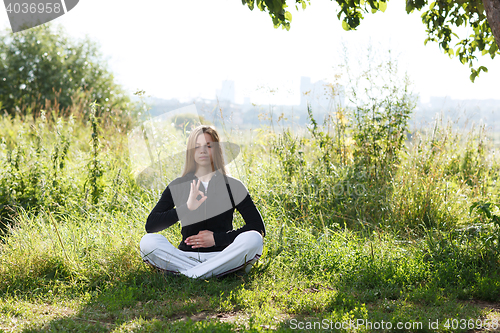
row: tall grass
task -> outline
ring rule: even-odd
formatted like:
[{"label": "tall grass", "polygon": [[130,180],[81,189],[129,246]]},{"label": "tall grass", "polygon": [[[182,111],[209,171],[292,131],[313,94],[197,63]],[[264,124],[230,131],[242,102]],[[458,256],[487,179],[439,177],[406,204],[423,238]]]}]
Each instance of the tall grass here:
[{"label": "tall grass", "polygon": [[[320,134],[321,126],[311,127],[308,135],[300,137],[289,131],[278,134],[261,131],[255,143],[242,146],[243,178],[263,216],[268,230],[264,254],[248,282],[241,285],[216,284],[203,292],[195,281],[185,281],[176,288],[186,288],[186,301],[195,293],[207,296],[210,311],[249,311],[256,323],[269,323],[275,317],[316,316],[338,320],[351,316],[359,318],[409,318],[411,305],[406,306],[404,302],[415,302],[431,307],[446,303],[446,298],[496,300],[500,287],[496,278],[499,271],[498,225],[495,221],[498,190],[495,181],[499,164],[488,155],[489,147],[482,129],[460,134],[438,121],[430,132],[422,131],[400,148],[397,166],[385,169],[387,173],[379,183],[374,174],[361,173],[354,159],[341,160],[332,144],[336,138],[334,132]],[[0,250],[0,291],[6,298],[16,294],[61,298],[71,295],[115,295],[102,300],[112,309],[120,309],[141,300],[154,300],[169,281],[152,274],[139,258],[138,244],[144,232],[144,221],[158,198],[158,193],[138,187],[127,163],[124,139],[114,136],[118,142],[93,146],[93,132],[103,141],[107,134],[99,134],[91,123],[79,125],[76,121],[60,119],[53,123],[46,119],[37,119],[31,126],[3,118],[2,122],[18,129],[16,142],[2,145],[2,201],[10,217]],[[102,168],[101,180],[94,183],[100,192],[96,202],[85,189],[93,171],[88,167],[97,158]],[[162,232],[174,243],[180,242],[180,227],[176,226]],[[344,147],[346,152],[356,150],[356,143],[346,133]],[[390,308],[392,312],[374,312],[366,307],[367,303]],[[187,304],[182,311],[196,311]],[[236,224],[242,224],[241,218],[237,215]],[[172,307],[172,315],[181,308]]]},{"label": "tall grass", "polygon": [[[428,313],[430,318],[448,318],[458,313],[471,317],[486,314],[463,309],[455,300],[479,299],[498,302],[500,263],[500,213],[498,209],[498,162],[490,152],[492,147],[482,126],[463,133],[438,118],[431,128],[415,129],[411,140],[404,140],[409,129],[406,119],[412,103],[401,102],[399,110],[392,103],[378,104],[378,116],[367,113],[360,124],[361,108],[337,108],[321,123],[309,108],[310,126],[300,134],[285,129],[277,133],[265,128],[255,131],[250,142],[242,144],[240,177],[246,184],[266,223],[267,234],[263,256],[249,277],[238,279],[195,281],[183,278],[175,279],[151,272],[141,261],[138,246],[147,216],[159,197],[158,191],[149,191],[137,185],[128,157],[125,129],[92,116],[92,107],[88,105],[89,118],[79,116],[53,117],[51,110],[32,119],[0,117],[0,209],[4,232],[0,246],[0,295],[7,300],[48,301],[61,302],[70,298],[78,299],[77,321],[90,316],[91,320],[102,323],[97,313],[105,313],[116,329],[123,324],[138,325],[145,330],[213,327],[226,330],[240,328],[258,331],[274,322],[274,328],[287,330],[286,319],[313,316],[339,321],[349,318],[396,321],[411,320]],[[212,313],[246,313],[247,320],[243,325],[227,323],[182,324],[174,320],[176,313],[196,313],[203,310]],[[162,231],[174,245],[181,240],[180,225]],[[62,319],[49,324],[69,329],[74,323]],[[11,317],[11,306],[0,300],[5,315]],[[244,223],[236,214],[235,226]],[[94,330],[107,330],[96,324]]]}]

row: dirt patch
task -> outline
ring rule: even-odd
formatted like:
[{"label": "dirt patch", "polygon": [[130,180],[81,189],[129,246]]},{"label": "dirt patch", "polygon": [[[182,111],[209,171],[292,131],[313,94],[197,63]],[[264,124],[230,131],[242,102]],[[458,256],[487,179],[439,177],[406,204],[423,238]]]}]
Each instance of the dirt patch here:
[{"label": "dirt patch", "polygon": [[[469,300],[465,301],[459,301],[459,303],[476,306],[488,312],[482,319],[484,321],[488,320],[491,325],[489,328],[484,328],[480,329],[470,330],[470,332],[500,332],[500,303],[494,302],[490,302],[479,300]],[[492,325],[496,323],[499,325]]]},{"label": "dirt patch", "polygon": [[226,322],[233,323],[239,322],[238,321],[243,319],[243,317],[248,317],[243,314],[244,313],[233,312],[229,312],[225,313],[220,313],[215,316],[222,322]]},{"label": "dirt patch", "polygon": [[38,315],[54,317],[65,317],[74,315],[76,312],[75,310],[67,307],[55,306],[47,304],[41,304],[33,307],[33,314]]},{"label": "dirt patch", "polygon": [[460,301],[461,303],[470,304],[477,306],[481,308],[487,309],[491,309],[491,310],[496,312],[500,312],[500,303],[483,301],[479,300],[470,300],[466,301]]},{"label": "dirt patch", "polygon": [[182,321],[184,322],[190,320],[194,322],[196,322],[201,321],[217,317],[216,316],[216,315],[207,311],[201,311],[201,312],[194,314],[190,315],[184,314],[180,314],[172,318],[173,321]]}]

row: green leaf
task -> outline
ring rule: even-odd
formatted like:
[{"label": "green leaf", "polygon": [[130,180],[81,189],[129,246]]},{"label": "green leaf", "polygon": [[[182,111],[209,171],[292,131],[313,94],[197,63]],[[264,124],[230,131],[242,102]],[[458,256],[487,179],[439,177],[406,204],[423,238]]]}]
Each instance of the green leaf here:
[{"label": "green leaf", "polygon": [[476,78],[478,74],[477,71],[476,71],[473,69],[471,69],[471,73],[472,72],[470,76],[470,80],[474,83],[475,79]]},{"label": "green leaf", "polygon": [[387,2],[380,2],[379,5],[379,10],[383,12],[385,12],[387,8]]},{"label": "green leaf", "polygon": [[306,8],[306,4],[304,0],[302,3],[302,9],[305,10]]},{"label": "green leaf", "polygon": [[469,214],[472,214],[473,210],[479,205],[479,202],[475,202],[470,206],[469,210]]},{"label": "green leaf", "polygon": [[486,67],[482,66],[480,66],[478,70],[479,73],[481,71],[488,72],[488,69]]},{"label": "green leaf", "polygon": [[265,3],[264,5],[263,1],[257,0],[257,8],[258,6],[259,10],[264,11],[265,9]]},{"label": "green leaf", "polygon": [[492,55],[493,56],[498,49],[498,47],[496,43],[494,42],[493,42],[489,50],[490,55]]},{"label": "green leaf", "polygon": [[352,30],[351,29],[347,22],[346,21],[342,21],[342,28],[346,31]]},{"label": "green leaf", "polygon": [[290,12],[286,11],[284,17],[285,15],[285,20],[288,20],[290,23],[292,20],[292,14]]}]

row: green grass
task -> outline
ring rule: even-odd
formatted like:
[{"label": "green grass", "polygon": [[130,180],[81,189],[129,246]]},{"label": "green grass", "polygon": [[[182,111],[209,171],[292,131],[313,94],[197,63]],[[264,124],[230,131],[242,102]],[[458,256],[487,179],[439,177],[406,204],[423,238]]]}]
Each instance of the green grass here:
[{"label": "green grass", "polygon": [[[174,277],[152,270],[141,261],[138,246],[147,216],[159,197],[159,192],[142,189],[135,183],[127,157],[125,135],[108,126],[97,133],[89,124],[62,122],[59,134],[50,134],[57,123],[37,121],[38,134],[19,119],[10,120],[3,117],[0,135],[7,141],[0,149],[0,205],[5,229],[0,246],[0,331],[10,332],[67,331],[86,332],[144,332],[293,331],[297,324],[312,325],[327,322],[335,332],[335,323],[363,320],[374,323],[390,322],[395,332],[397,323],[422,323],[422,332],[436,332],[428,323],[439,321],[437,331],[445,332],[469,330],[444,326],[448,320],[500,320],[498,309],[500,291],[499,232],[495,217],[499,215],[495,204],[499,202],[498,167],[480,133],[457,133],[441,125],[403,148],[395,166],[375,169],[348,158],[341,163],[327,136],[316,133],[297,137],[292,133],[272,134],[265,129],[248,135],[253,142],[243,142],[238,161],[242,167],[232,173],[244,181],[263,216],[267,230],[263,256],[248,275],[205,280],[192,280],[182,276]],[[180,225],[161,232],[174,243],[180,241]],[[93,131],[102,139],[98,152],[88,144]],[[364,193],[347,192],[348,184],[364,185]],[[66,155],[60,155],[63,144],[62,133],[70,144]],[[355,156],[357,146],[346,145],[346,157]],[[97,160],[102,167],[102,175],[88,165]],[[343,193],[332,191],[334,184],[341,184]],[[368,327],[343,331],[371,332]],[[88,181],[98,189],[92,197]],[[470,209],[476,201],[486,208]],[[235,225],[242,225],[241,217],[236,213]],[[400,331],[416,331],[403,326]],[[106,144],[106,137],[114,139]]]}]

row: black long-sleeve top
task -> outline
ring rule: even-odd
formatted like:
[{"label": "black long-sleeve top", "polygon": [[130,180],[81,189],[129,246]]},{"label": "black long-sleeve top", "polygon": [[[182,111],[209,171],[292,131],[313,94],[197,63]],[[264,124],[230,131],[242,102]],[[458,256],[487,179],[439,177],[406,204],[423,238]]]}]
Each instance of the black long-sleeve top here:
[{"label": "black long-sleeve top", "polygon": [[[207,198],[196,210],[190,211],[187,207],[187,200],[189,196],[191,182],[198,179],[192,172],[183,177],[180,177],[171,182],[164,191],[160,199],[147,218],[146,227],[146,232],[150,233],[164,230],[180,220],[182,227],[181,231],[182,239],[178,247],[180,250],[206,252],[222,251],[226,247],[233,242],[237,235],[246,231],[255,230],[265,236],[265,228],[263,220],[244,184],[239,180],[216,171],[208,184],[207,190],[201,182],[199,189],[206,193]],[[193,249],[183,241],[188,237],[197,234],[201,230],[208,230],[213,232],[215,243],[214,247]],[[235,208],[239,211],[245,221],[245,225],[237,230],[233,230],[233,214]]]}]

